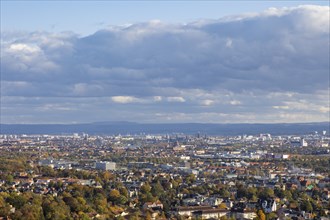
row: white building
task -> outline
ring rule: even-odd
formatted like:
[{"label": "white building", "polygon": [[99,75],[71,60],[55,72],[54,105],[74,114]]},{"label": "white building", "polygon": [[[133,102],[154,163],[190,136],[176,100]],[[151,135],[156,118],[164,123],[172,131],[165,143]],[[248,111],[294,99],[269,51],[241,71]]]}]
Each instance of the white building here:
[{"label": "white building", "polygon": [[116,164],[115,162],[99,161],[101,162],[96,162],[95,167],[96,169],[101,170],[116,170]]},{"label": "white building", "polygon": [[308,144],[304,138],[302,138],[300,142],[302,148],[303,147],[307,147],[308,145]]}]

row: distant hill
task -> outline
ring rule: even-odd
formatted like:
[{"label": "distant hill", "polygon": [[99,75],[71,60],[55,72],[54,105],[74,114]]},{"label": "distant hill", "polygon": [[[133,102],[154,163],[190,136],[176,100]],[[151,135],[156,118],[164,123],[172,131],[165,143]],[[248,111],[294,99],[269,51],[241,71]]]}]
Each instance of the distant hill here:
[{"label": "distant hill", "polygon": [[150,134],[170,134],[174,133],[193,134],[198,134],[196,133],[211,135],[239,135],[246,134],[251,135],[263,133],[269,133],[275,135],[279,135],[290,134],[294,135],[307,134],[316,131],[320,132],[324,130],[329,134],[330,130],[330,126],[329,122],[313,123],[291,123],[269,124],[215,124],[193,123],[150,124],[129,122],[100,122],[80,124],[0,124],[0,134],[68,134],[84,132],[90,134],[106,135],[115,134],[139,134],[143,133]]}]

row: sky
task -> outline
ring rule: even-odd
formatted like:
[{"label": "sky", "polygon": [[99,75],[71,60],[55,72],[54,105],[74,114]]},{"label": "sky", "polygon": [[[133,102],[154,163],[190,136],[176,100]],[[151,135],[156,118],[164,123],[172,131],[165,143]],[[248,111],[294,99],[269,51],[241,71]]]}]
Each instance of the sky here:
[{"label": "sky", "polygon": [[189,122],[212,123],[276,123],[329,121],[329,47],[329,1],[95,1],[1,1],[1,123],[80,123],[102,121],[128,121],[150,123],[184,123]]}]

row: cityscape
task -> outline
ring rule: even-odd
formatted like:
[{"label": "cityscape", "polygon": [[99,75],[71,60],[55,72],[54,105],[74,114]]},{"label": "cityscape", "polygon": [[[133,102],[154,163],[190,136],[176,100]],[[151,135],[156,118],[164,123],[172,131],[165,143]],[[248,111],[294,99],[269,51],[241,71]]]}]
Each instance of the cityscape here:
[{"label": "cityscape", "polygon": [[229,136],[210,136],[198,133],[194,135],[177,134],[155,135],[113,135],[101,136],[84,133],[76,133],[64,135],[0,135],[1,164],[0,199],[1,204],[0,215],[21,219],[64,219],[68,218],[81,219],[257,219],[303,219],[326,218],[330,213],[330,157],[330,137],[326,131],[315,132],[300,136],[291,135],[275,136],[269,134]]},{"label": "cityscape", "polygon": [[147,1],[96,1],[86,0],[64,1],[18,1],[0,0],[0,7],[0,206],[0,220],[292,220],[330,220],[330,4],[328,0],[246,1]]}]

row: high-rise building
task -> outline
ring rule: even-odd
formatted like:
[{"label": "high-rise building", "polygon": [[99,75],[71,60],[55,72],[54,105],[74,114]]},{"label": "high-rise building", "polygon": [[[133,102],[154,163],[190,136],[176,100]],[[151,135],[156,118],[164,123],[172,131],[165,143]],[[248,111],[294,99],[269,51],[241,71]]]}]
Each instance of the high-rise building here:
[{"label": "high-rise building", "polygon": [[307,147],[308,145],[308,144],[304,138],[302,138],[300,142],[302,148],[303,147]]}]

